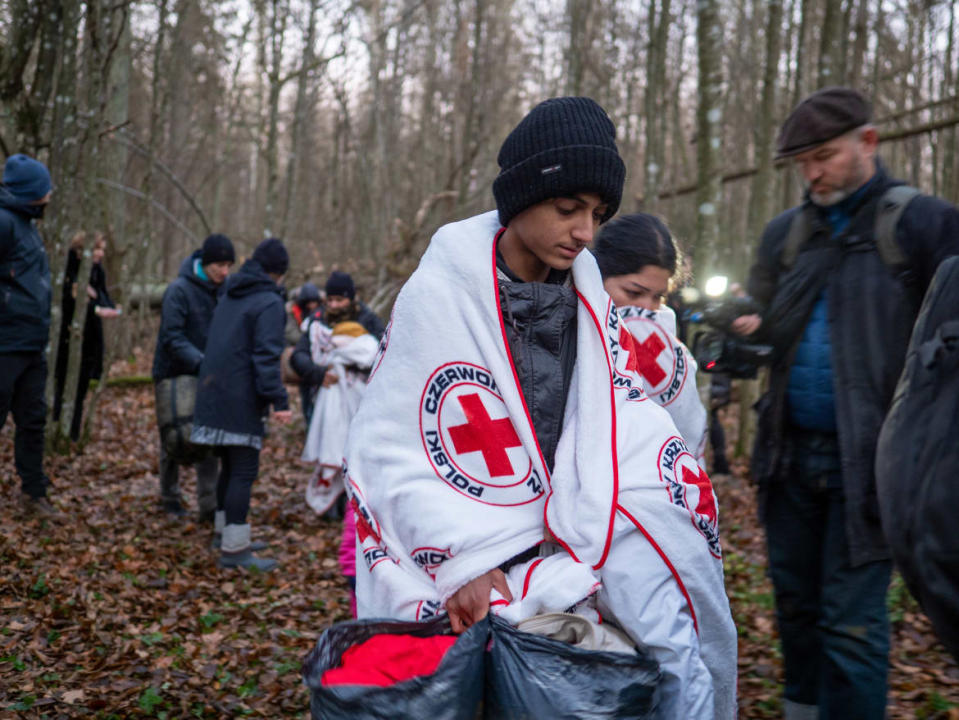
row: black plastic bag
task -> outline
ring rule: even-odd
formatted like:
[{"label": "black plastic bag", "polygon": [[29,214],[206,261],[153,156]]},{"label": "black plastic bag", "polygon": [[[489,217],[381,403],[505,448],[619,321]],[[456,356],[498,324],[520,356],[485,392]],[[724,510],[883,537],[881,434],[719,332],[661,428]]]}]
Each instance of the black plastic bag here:
[{"label": "black plastic bag", "polygon": [[521,631],[495,616],[491,620],[492,641],[487,655],[484,717],[488,720],[583,720],[652,718],[658,703],[660,671],[655,660],[639,652],[632,654],[584,650],[554,639]]},{"label": "black plastic bag", "polygon": [[311,711],[313,720],[393,720],[403,718],[414,720],[474,720],[482,697],[485,649],[489,635],[488,620],[477,623],[460,636],[433,674],[415,678],[389,687],[369,686],[341,686],[323,687],[321,681],[324,671],[339,666],[342,653],[376,635],[389,634],[405,634],[422,637],[452,633],[446,615],[423,623],[375,619],[351,621],[336,624],[324,632],[304,661],[302,675],[311,692]]}]

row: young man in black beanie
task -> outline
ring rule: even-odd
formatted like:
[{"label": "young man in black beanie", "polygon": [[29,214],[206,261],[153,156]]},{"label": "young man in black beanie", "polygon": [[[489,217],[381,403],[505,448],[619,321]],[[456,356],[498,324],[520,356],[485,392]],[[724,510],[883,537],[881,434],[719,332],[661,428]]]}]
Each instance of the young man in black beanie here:
[{"label": "young man in black beanie", "polygon": [[220,536],[220,566],[272,570],[277,560],[255,556],[248,516],[252,486],[258,474],[260,452],[265,432],[264,419],[272,406],[274,419],[285,424],[291,420],[287,393],[282,382],[280,360],[284,344],[285,309],[280,285],[289,265],[287,250],[279,239],[271,238],[263,241],[235,275],[230,277],[212,318],[207,346],[200,369],[191,442],[213,446],[222,464],[216,492],[218,518],[223,524]]},{"label": "young man in black beanie", "polygon": [[709,481],[681,440],[666,412],[645,398],[636,369],[637,352],[604,289],[594,258],[583,251],[599,228],[619,208],[626,169],[615,144],[615,128],[603,109],[589,98],[554,98],[536,106],[506,138],[498,157],[501,170],[492,187],[498,210],[442,227],[397,300],[361,405],[352,423],[346,451],[346,481],[356,517],[360,564],[357,577],[358,616],[421,619],[446,611],[455,632],[462,632],[492,612],[514,624],[539,613],[562,612],[572,606],[593,620],[612,618],[661,664],[663,717],[735,717],[736,638],[723,585],[716,507]]},{"label": "young man in black beanie", "polygon": [[[221,234],[210,234],[199,248],[183,261],[176,279],[167,287],[162,300],[161,321],[157,340],[152,373],[156,389],[158,410],[163,404],[178,376],[197,376],[204,355],[210,326],[220,291],[235,260],[235,252],[230,238]],[[159,463],[161,507],[167,514],[178,517],[186,514],[179,488],[179,459],[170,453],[163,436],[171,431],[160,426],[161,437]],[[219,461],[211,454],[193,462],[197,477],[197,509],[200,522],[213,522],[216,505],[215,492]]]}]

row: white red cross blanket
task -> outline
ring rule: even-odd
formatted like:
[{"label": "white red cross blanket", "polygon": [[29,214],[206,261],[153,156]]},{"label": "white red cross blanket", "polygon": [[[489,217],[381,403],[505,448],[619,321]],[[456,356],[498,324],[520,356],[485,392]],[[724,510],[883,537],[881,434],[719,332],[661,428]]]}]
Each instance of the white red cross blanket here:
[{"label": "white red cross blanket", "polygon": [[333,385],[319,388],[301,460],[316,463],[317,467],[307,486],[306,501],[315,512],[322,515],[332,506],[344,489],[340,472],[349,424],[357,409],[366,387],[366,376],[356,370],[369,370],[376,355],[379,342],[370,334],[357,336],[335,334],[321,322],[313,322],[309,329],[311,336],[311,353],[315,363],[328,366],[338,379]]},{"label": "white red cross blanket", "polygon": [[707,437],[707,414],[699,394],[696,382],[697,364],[691,352],[676,336],[676,319],[674,310],[664,305],[654,311],[630,306],[617,308],[625,326],[632,336],[637,351],[629,359],[630,364],[642,378],[645,390],[651,399],[667,410],[682,437],[702,468],[706,469],[705,452]]},{"label": "white red cross blanket", "polygon": [[514,601],[530,596],[554,572],[568,573],[577,592],[561,592],[553,608],[537,602],[536,612],[566,610],[571,595],[588,596],[599,579],[598,602],[663,667],[663,717],[735,717],[736,635],[724,589],[716,502],[710,483],[664,409],[648,399],[631,358],[639,351],[604,289],[594,257],[583,252],[571,267],[577,297],[577,356],[552,474],[545,466],[510,356],[499,305],[495,264],[495,241],[500,228],[495,211],[442,227],[398,298],[367,388],[350,430],[345,456],[348,489],[357,514],[359,617],[425,618],[438,612],[459,587],[542,541],[547,529],[569,556],[533,569],[534,560],[508,573]]}]

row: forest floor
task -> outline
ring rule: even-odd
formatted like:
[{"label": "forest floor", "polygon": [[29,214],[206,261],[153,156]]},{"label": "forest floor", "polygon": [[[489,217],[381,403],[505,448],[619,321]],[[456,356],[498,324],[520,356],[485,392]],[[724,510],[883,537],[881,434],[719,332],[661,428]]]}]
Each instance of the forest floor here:
[{"label": "forest floor", "polygon": [[[254,488],[251,516],[255,536],[267,540],[282,567],[270,574],[218,570],[210,544],[212,532],[189,519],[172,521],[158,510],[157,445],[152,386],[105,388],[91,439],[82,454],[48,459],[47,468],[55,484],[50,493],[65,518],[59,523],[23,517],[19,508],[19,481],[14,477],[11,421],[0,434],[0,706],[0,718],[122,718],[309,717],[309,694],[299,675],[302,660],[326,626],[350,617],[348,590],[335,561],[340,525],[317,517],[302,499],[310,469],[298,461],[304,429],[301,420],[268,436],[262,456],[260,476]],[[781,659],[777,643],[771,586],[766,576],[763,534],[756,521],[754,491],[742,480],[745,462],[739,462],[732,477],[715,478],[723,532],[727,588],[739,634],[739,698],[742,718],[780,718]],[[959,718],[959,669],[943,649],[898,578],[888,594],[893,631],[891,659],[889,718]],[[189,503],[195,500],[192,471],[184,471],[180,480]],[[143,359],[120,372],[144,372]]]}]

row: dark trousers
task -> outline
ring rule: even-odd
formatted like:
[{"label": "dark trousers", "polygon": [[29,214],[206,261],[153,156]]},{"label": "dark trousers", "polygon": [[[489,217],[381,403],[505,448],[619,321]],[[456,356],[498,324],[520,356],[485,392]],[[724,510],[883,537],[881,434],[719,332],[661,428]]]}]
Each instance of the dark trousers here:
[{"label": "dark trousers", "polygon": [[712,472],[720,474],[728,474],[730,471],[726,453],[726,442],[725,433],[719,415],[719,408],[713,408],[710,413],[709,430],[709,439],[713,452],[713,465]]},{"label": "dark trousers", "polygon": [[769,486],[764,515],[771,577],[775,588],[777,616],[785,666],[785,699],[805,705],[819,706],[819,720],[882,719],[885,715],[889,642],[889,623],[886,607],[886,594],[891,572],[891,562],[881,561],[851,567],[845,530],[843,493],[837,473],[799,473],[798,477]]},{"label": "dark trousers", "polygon": [[47,376],[47,363],[43,352],[0,354],[0,429],[5,423],[8,413],[12,411],[15,424],[15,467],[20,478],[22,491],[35,498],[45,497],[48,481],[42,469],[46,412],[45,387]]},{"label": "dark trousers", "polygon": [[[193,465],[196,471],[197,499],[197,508],[199,513],[203,514],[215,510],[217,505],[216,491],[218,482],[219,459],[216,455],[211,454]],[[180,465],[166,452],[161,438],[159,454],[160,483],[161,501],[180,501],[179,472]]]},{"label": "dark trousers", "polygon": [[225,511],[227,524],[245,524],[250,506],[252,486],[258,474],[259,458],[260,450],[245,446],[223,446],[216,449],[222,463],[216,490],[217,500],[217,509]]},{"label": "dark trousers", "polygon": [[315,405],[315,400],[318,388],[301,382],[299,387],[300,391],[302,412],[305,420],[306,431],[308,433]]}]

